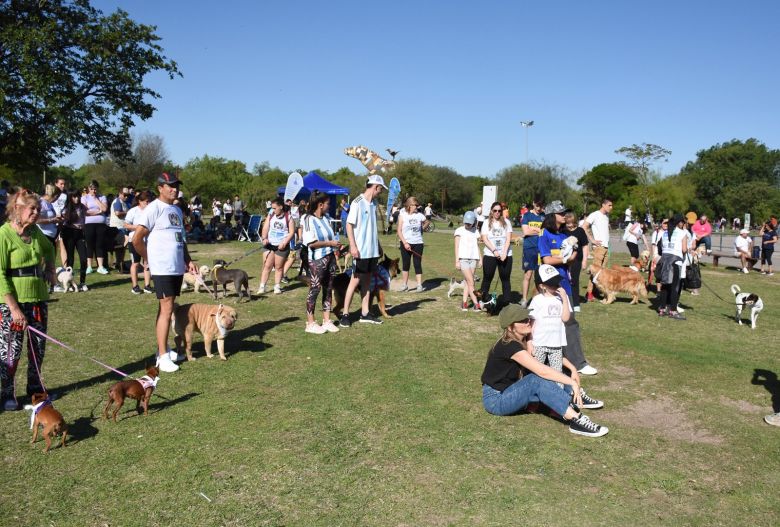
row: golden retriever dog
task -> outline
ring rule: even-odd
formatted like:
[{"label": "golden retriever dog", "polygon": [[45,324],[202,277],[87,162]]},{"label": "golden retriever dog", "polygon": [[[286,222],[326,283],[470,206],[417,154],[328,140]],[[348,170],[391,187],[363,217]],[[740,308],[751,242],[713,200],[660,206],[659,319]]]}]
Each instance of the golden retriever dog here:
[{"label": "golden retriever dog", "polygon": [[211,352],[212,342],[216,339],[220,360],[226,360],[224,345],[224,340],[228,332],[233,329],[238,317],[234,308],[221,304],[217,306],[206,304],[187,304],[181,305],[175,304],[171,323],[178,354],[182,355],[183,347],[188,361],[194,360],[191,350],[193,332],[199,332],[203,336],[206,355],[209,359],[213,356]]},{"label": "golden retriever dog", "polygon": [[648,297],[644,279],[641,274],[628,268],[614,267],[610,269],[602,268],[592,263],[589,268],[589,273],[594,284],[604,297],[602,304],[610,304],[615,302],[617,292],[622,292],[630,294],[632,298],[631,304],[637,304],[640,296],[646,300]]}]

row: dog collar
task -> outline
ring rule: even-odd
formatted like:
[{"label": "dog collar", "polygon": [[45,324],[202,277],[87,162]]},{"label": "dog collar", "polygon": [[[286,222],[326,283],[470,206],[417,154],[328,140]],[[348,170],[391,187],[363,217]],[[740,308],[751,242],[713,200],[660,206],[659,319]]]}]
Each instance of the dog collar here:
[{"label": "dog collar", "polygon": [[215,317],[215,322],[217,327],[219,331],[220,336],[224,338],[227,334],[227,331],[225,327],[221,324],[219,316],[219,312],[218,312]]},{"label": "dog collar", "polygon": [[51,405],[51,401],[48,397],[44,400],[32,406],[31,418],[30,425],[30,429],[33,429],[35,420],[35,416],[39,413],[42,408],[48,405]]}]

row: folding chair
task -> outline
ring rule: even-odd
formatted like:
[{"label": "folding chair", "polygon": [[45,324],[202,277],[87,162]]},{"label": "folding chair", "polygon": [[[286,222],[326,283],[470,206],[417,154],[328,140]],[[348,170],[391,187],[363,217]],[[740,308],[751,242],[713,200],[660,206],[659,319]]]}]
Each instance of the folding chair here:
[{"label": "folding chair", "polygon": [[260,240],[260,229],[262,225],[263,216],[259,215],[251,215],[248,223],[246,227],[241,224],[241,231],[240,240],[245,241],[256,242]]}]

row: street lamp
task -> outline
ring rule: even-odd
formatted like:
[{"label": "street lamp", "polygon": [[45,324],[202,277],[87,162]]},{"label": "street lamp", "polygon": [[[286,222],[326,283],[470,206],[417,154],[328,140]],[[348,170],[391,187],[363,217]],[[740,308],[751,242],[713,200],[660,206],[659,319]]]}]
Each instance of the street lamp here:
[{"label": "street lamp", "polygon": [[528,148],[528,131],[530,127],[534,125],[534,121],[532,120],[530,121],[521,121],[520,125],[521,124],[525,130],[525,147],[526,167],[526,171],[528,166],[529,161]]}]

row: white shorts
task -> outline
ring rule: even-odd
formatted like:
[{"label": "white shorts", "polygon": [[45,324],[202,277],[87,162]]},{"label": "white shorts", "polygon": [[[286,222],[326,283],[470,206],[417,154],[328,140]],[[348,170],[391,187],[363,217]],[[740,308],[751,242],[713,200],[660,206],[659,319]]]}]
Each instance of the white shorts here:
[{"label": "white shorts", "polygon": [[461,269],[476,269],[478,263],[478,259],[466,259],[462,258],[459,260]]}]

